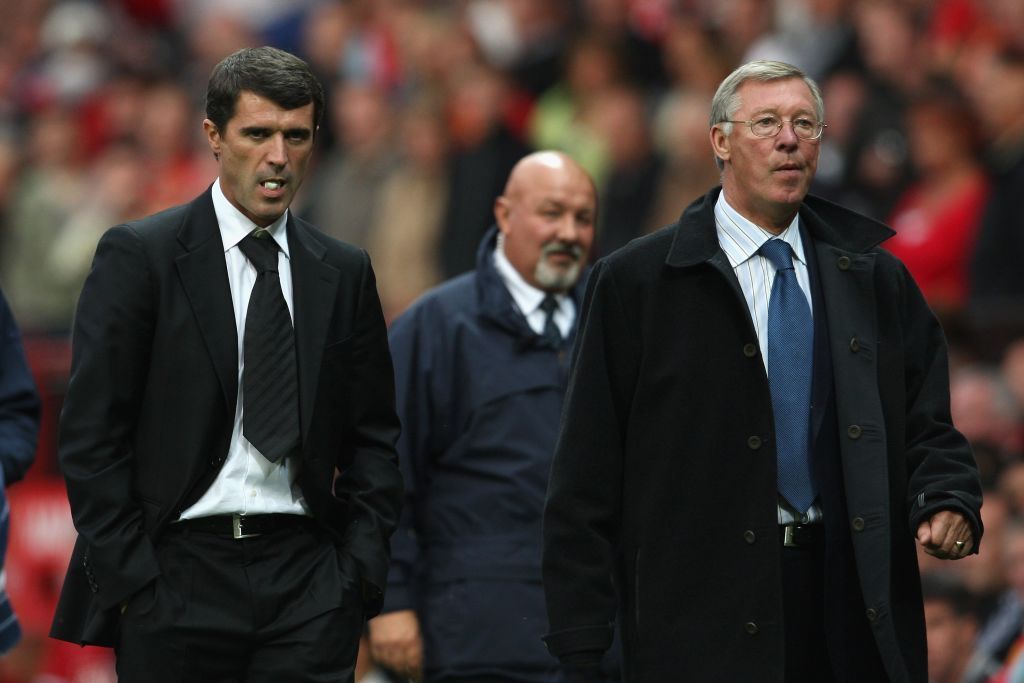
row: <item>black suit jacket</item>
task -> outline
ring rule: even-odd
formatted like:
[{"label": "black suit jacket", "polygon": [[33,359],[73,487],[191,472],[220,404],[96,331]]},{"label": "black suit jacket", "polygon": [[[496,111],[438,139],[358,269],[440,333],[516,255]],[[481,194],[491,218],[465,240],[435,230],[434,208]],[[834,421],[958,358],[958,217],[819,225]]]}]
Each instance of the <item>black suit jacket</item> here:
[{"label": "black suit jacket", "polygon": [[[74,328],[71,378],[60,422],[59,458],[66,480],[74,521],[79,534],[50,635],[79,643],[113,645],[119,604],[160,574],[153,543],[160,533],[209,487],[226,459],[235,410],[238,372],[237,339],[222,242],[209,190],[192,202],[109,230],[101,240],[79,302]],[[379,610],[388,562],[388,537],[396,522],[402,492],[394,447],[400,427],[393,406],[393,375],[383,319],[367,254],[322,234],[292,215],[288,223],[299,383],[302,448],[298,482],[314,517],[331,533],[360,584],[367,617]]]}]

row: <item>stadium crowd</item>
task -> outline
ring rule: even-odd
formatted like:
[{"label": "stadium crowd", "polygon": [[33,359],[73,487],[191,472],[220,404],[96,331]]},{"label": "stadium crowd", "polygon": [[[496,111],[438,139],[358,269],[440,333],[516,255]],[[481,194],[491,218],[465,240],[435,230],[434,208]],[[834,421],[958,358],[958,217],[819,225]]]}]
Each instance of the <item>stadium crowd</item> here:
[{"label": "stadium crowd", "polygon": [[884,245],[904,260],[945,327],[952,353],[951,378],[953,421],[973,444],[983,483],[985,536],[979,555],[941,567],[922,553],[932,682],[1024,682],[1024,256],[1024,4],[1017,0],[291,0],[8,0],[0,27],[0,284],[20,325],[45,408],[38,460],[27,481],[11,489],[12,537],[7,566],[9,592],[27,633],[21,645],[0,663],[0,682],[112,680],[107,653],[76,649],[45,638],[59,582],[74,535],[55,462],[55,423],[68,363],[67,330],[98,239],[109,226],[190,200],[217,177],[200,125],[206,74],[222,57],[244,46],[270,44],[292,51],[314,66],[329,95],[312,174],[293,208],[333,236],[366,248],[372,256],[386,318],[393,319],[426,289],[473,267],[476,245],[493,222],[492,207],[513,165],[531,149],[563,149],[589,172],[600,189],[596,257],[676,219],[684,207],[719,181],[708,141],[708,110],[715,87],[735,66],[752,59],[777,59],[796,64],[822,85],[827,120],[814,192],[886,222],[898,233]]}]

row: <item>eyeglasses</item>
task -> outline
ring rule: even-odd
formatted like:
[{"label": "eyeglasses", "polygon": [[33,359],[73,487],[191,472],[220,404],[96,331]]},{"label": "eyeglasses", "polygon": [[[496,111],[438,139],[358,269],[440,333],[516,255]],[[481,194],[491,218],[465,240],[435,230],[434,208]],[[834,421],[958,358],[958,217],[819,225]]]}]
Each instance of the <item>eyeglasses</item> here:
[{"label": "eyeglasses", "polygon": [[727,120],[723,122],[747,124],[754,135],[758,137],[767,138],[776,136],[781,130],[784,123],[790,123],[796,136],[803,140],[816,140],[820,138],[827,124],[804,117],[799,117],[786,122],[775,115],[763,115],[754,120],[742,121]]}]

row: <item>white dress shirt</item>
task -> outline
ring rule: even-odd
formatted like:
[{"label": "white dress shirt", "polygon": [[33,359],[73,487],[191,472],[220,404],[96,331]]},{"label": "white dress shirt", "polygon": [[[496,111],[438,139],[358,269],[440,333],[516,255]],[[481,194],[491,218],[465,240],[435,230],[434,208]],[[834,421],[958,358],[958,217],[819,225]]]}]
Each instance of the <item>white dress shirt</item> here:
[{"label": "white dress shirt", "polygon": [[[539,307],[548,293],[529,284],[508,260],[499,241],[499,245],[494,252],[494,265],[519,310],[523,314],[532,330],[538,334],[543,334],[547,314]],[[552,294],[559,305],[552,317],[564,339],[570,333],[576,316],[576,307],[572,298],[564,293]]]},{"label": "white dress shirt", "polygon": [[[258,228],[226,199],[217,179],[212,188],[212,198],[223,244],[237,337],[238,365],[238,389],[234,421],[227,458],[211,486],[196,503],[183,512],[181,520],[213,515],[283,513],[308,515],[309,511],[295,481],[297,469],[293,458],[286,457],[275,463],[264,458],[242,435],[243,414],[242,375],[244,368],[244,329],[249,298],[258,273],[238,246],[239,241]],[[279,247],[279,273],[283,295],[293,319],[294,312],[290,257],[286,228],[288,211],[267,228]]]},{"label": "white dress shirt", "polygon": [[[813,317],[813,308],[807,263],[799,229],[799,215],[795,216],[789,226],[777,236],[745,218],[730,206],[723,191],[719,196],[715,209],[716,228],[720,245],[727,257],[738,280],[749,310],[758,339],[762,358],[767,374],[768,342],[768,306],[776,269],[772,263],[758,252],[761,246],[770,239],[777,238],[786,242],[791,246],[794,257],[794,267],[798,283],[806,298]],[[817,522],[821,517],[820,505],[814,504],[805,515],[797,515],[780,497],[779,524]]]}]

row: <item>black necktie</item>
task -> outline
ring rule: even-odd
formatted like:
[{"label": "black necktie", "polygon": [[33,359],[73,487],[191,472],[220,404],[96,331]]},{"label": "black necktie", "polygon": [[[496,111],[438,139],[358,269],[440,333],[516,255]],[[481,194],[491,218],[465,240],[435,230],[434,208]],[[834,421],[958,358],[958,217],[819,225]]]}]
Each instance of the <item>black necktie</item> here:
[{"label": "black necktie", "polygon": [[769,240],[759,250],[776,268],[768,308],[768,377],[775,421],[778,467],[778,490],[801,515],[810,507],[816,495],[809,459],[809,426],[813,351],[813,324],[810,308],[796,277],[790,245],[783,240]]},{"label": "black necktie", "polygon": [[248,304],[243,342],[244,364],[242,387],[243,395],[243,435],[268,460],[276,462],[294,450],[299,445],[298,387],[293,326],[281,287],[278,269],[278,248],[274,239],[265,231],[260,231],[260,238],[251,233],[238,244],[258,273]]},{"label": "black necktie", "polygon": [[543,332],[543,337],[552,345],[556,347],[560,346],[563,340],[562,334],[554,320],[554,313],[559,309],[559,304],[553,295],[547,294],[542,301],[539,308],[546,313]]}]

